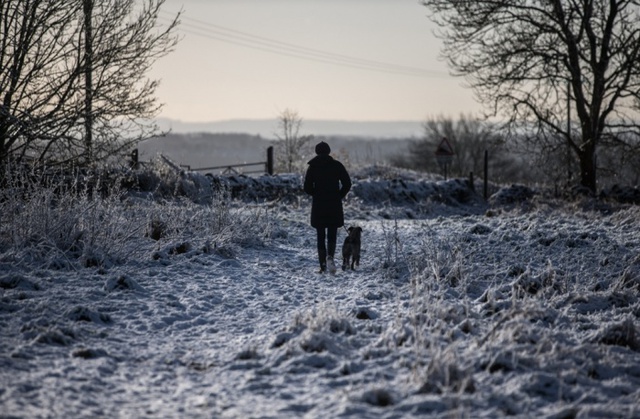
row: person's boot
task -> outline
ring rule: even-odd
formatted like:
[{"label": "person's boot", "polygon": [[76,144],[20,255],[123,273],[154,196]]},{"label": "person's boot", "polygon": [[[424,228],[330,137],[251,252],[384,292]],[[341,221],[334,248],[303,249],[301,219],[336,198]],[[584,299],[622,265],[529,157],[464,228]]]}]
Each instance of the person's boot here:
[{"label": "person's boot", "polygon": [[320,250],[319,253],[319,258],[320,268],[319,273],[323,273],[326,272],[327,267],[326,260],[326,253],[325,253]]},{"label": "person's boot", "polygon": [[329,256],[328,255],[326,264],[328,269],[331,274],[335,274],[337,270],[335,265],[333,256]]}]

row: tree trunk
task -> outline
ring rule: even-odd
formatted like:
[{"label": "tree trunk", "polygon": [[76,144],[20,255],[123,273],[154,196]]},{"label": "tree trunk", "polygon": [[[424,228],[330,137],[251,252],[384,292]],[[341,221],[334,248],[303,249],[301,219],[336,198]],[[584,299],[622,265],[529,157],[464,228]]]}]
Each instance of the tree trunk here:
[{"label": "tree trunk", "polygon": [[578,155],[580,166],[580,173],[581,179],[580,183],[582,187],[588,188],[594,195],[596,192],[596,160],[595,151],[594,147],[588,146],[586,150],[578,153]]},{"label": "tree trunk", "polygon": [[4,119],[6,118],[0,115],[0,171],[4,166],[4,164],[8,158],[6,149],[6,145],[7,131],[5,127],[5,122]]}]

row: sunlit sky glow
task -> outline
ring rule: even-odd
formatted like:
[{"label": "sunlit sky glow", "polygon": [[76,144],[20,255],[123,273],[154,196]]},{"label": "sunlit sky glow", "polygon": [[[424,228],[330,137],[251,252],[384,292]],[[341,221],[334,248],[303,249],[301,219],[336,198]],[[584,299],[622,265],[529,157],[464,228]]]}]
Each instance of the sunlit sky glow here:
[{"label": "sunlit sky glow", "polygon": [[199,122],[235,119],[273,119],[286,109],[294,109],[305,119],[359,120],[363,121],[420,120],[441,115],[455,117],[461,114],[475,114],[481,109],[463,79],[450,76],[449,70],[440,58],[441,41],[433,34],[435,27],[428,17],[428,10],[415,0],[166,0],[159,22],[164,25],[180,10],[184,11],[179,31],[182,40],[171,54],[157,62],[149,76],[162,82],[156,94],[165,107],[159,116],[189,122]]}]

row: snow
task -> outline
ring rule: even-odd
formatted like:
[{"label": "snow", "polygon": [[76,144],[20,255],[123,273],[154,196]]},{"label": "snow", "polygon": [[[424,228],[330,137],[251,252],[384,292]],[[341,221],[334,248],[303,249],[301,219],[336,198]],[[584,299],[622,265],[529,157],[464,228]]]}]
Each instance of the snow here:
[{"label": "snow", "polygon": [[[308,224],[310,202],[300,191],[300,176],[207,178],[230,187],[233,199],[205,206],[201,188],[207,177],[183,172],[177,183],[191,200],[162,201],[152,192],[142,190],[112,201],[96,216],[110,243],[85,246],[81,256],[40,245],[7,245],[7,211],[0,234],[0,409],[3,417],[208,417],[232,418],[343,417],[366,418],[429,417],[640,417],[640,296],[640,209],[634,205],[562,203],[517,186],[502,189],[487,204],[461,180],[449,180],[375,167],[354,172],[354,186],[345,203],[346,224],[364,228],[360,269],[330,275],[316,273],[315,233]],[[134,228],[130,236],[120,236],[117,224],[133,225],[140,215],[165,222],[158,242]],[[217,216],[229,217],[214,226],[208,223]],[[346,234],[340,230],[338,252]],[[84,232],[93,228],[82,218]]]}]

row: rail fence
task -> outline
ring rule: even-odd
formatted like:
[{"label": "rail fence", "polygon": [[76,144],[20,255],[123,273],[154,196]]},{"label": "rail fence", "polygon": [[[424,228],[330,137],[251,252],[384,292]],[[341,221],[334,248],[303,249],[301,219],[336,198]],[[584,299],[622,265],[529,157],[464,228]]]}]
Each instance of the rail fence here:
[{"label": "rail fence", "polygon": [[[179,165],[188,170],[202,172],[219,170],[223,174],[239,174],[262,173],[266,173],[270,175],[274,175],[274,153],[273,146],[269,146],[266,151],[266,160],[258,162],[240,163],[225,165],[206,167],[193,168],[189,165]],[[138,150],[136,149],[131,153],[132,166],[136,168],[141,164],[145,163],[138,160]],[[238,171],[237,168],[251,168],[255,167],[254,169]]]}]

